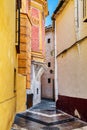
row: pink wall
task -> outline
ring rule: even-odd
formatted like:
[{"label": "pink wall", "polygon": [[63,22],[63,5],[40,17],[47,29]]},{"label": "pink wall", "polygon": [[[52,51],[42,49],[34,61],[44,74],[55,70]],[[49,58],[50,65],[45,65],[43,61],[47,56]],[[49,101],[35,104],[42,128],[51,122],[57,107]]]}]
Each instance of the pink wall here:
[{"label": "pink wall", "polygon": [[[41,14],[40,10],[36,9],[37,8],[32,7],[31,12],[31,17],[37,21],[38,21],[38,24],[34,24],[36,23],[32,22],[33,23],[32,26],[32,30],[31,41],[31,45],[32,51],[39,52],[40,50],[39,51],[40,47],[39,49],[40,45],[40,37],[42,37],[42,52],[44,56],[45,52],[45,23],[44,18],[42,15],[42,20],[40,20],[40,12]],[[40,34],[40,22],[43,22],[41,24],[41,28],[42,28],[41,32]],[[41,33],[42,33],[42,35],[40,35]]]},{"label": "pink wall", "polygon": [[[37,51],[38,53],[39,49],[39,26],[34,24],[33,22],[32,28],[32,32],[31,37],[32,37],[31,41],[31,45],[32,51]],[[39,11],[37,9],[33,8],[31,10],[31,17],[39,20]]]},{"label": "pink wall", "polygon": [[33,26],[32,27],[32,38],[31,43],[32,47],[32,51],[39,51],[39,27]]},{"label": "pink wall", "polygon": [[32,7],[31,14],[31,15],[37,18],[39,18],[39,11],[37,9],[33,8]]}]

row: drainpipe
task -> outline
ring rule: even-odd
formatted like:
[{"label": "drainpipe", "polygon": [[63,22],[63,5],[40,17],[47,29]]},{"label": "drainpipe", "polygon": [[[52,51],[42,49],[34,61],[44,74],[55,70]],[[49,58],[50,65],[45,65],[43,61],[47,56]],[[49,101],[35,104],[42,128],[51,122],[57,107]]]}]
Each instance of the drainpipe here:
[{"label": "drainpipe", "polygon": [[75,27],[76,37],[76,41],[80,40],[79,39],[79,14],[78,10],[79,6],[79,1],[78,0],[74,0],[75,6],[74,4],[75,8]]},{"label": "drainpipe", "polygon": [[56,43],[57,45],[56,40],[56,21],[54,21],[55,23],[55,101],[57,101],[58,97],[58,69],[57,56],[56,58],[57,54],[57,48]]},{"label": "drainpipe", "polygon": [[[79,31],[79,27],[80,27],[79,23],[80,25],[79,20],[79,2],[81,1],[77,0],[74,0],[75,6],[75,30],[76,36],[76,40],[77,42],[80,38],[80,37],[79,33],[80,35]],[[80,55],[80,47],[79,43],[77,43],[78,55]]]}]

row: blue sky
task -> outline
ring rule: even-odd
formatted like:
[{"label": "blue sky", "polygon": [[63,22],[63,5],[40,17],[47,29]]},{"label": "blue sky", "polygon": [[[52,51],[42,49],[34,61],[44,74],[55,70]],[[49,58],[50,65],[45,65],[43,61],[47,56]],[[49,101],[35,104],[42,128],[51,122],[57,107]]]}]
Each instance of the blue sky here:
[{"label": "blue sky", "polygon": [[46,19],[46,23],[45,26],[51,25],[52,21],[51,22],[51,17],[58,4],[58,1],[60,0],[47,0],[48,2],[48,6],[49,14]]}]

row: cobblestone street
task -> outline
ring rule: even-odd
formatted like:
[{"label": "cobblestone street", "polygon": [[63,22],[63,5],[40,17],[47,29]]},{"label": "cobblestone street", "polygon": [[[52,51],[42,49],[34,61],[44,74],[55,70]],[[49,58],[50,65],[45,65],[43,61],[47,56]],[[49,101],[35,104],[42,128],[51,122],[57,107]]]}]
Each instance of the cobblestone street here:
[{"label": "cobblestone street", "polygon": [[36,105],[28,110],[25,111],[27,112],[21,113],[16,115],[12,130],[87,130],[87,125],[86,123],[63,112],[59,110],[56,110],[55,103],[51,101],[48,101],[42,100],[42,102]]}]

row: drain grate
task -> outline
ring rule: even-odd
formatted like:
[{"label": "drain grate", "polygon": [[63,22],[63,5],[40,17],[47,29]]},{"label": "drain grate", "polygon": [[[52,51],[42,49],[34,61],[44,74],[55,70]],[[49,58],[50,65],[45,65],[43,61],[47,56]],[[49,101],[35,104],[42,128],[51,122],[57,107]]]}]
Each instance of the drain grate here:
[{"label": "drain grate", "polygon": [[61,130],[57,127],[44,127],[41,129],[46,130]]}]

